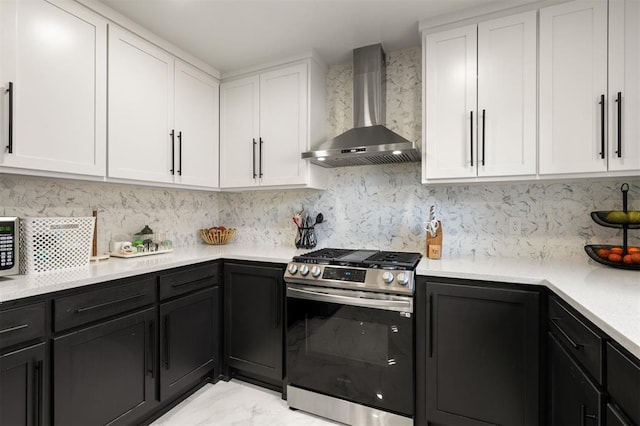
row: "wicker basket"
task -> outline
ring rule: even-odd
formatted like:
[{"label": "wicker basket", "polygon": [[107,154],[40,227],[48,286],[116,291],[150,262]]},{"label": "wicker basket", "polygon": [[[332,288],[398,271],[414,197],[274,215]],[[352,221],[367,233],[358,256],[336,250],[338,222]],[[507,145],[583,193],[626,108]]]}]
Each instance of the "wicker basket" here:
[{"label": "wicker basket", "polygon": [[226,244],[232,240],[235,234],[236,228],[230,228],[223,230],[218,230],[200,229],[200,235],[203,241],[208,244],[215,245],[219,245]]}]

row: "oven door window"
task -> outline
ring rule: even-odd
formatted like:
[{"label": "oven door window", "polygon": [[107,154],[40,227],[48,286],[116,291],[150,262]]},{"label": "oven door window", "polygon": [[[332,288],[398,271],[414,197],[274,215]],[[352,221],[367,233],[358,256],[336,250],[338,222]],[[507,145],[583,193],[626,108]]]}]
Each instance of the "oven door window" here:
[{"label": "oven door window", "polygon": [[401,312],[292,298],[287,298],[287,375],[289,383],[299,387],[405,415],[413,416],[413,316]]}]

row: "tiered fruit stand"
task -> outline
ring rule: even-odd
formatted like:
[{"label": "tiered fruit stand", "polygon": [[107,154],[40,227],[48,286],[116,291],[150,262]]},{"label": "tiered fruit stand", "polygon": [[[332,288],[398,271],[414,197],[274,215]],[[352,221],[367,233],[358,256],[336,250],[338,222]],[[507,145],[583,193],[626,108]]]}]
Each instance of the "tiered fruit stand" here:
[{"label": "tiered fruit stand", "polygon": [[[598,211],[591,212],[592,219],[598,224],[602,226],[611,228],[622,229],[623,237],[623,241],[621,246],[607,245],[586,245],[585,250],[589,257],[598,263],[617,268],[635,270],[640,270],[640,263],[636,263],[631,261],[634,249],[628,246],[628,230],[640,229],[640,223],[632,222],[628,219],[625,221],[625,217],[629,218],[628,213],[628,197],[629,185],[625,182],[621,187],[623,203],[623,207],[622,211]],[[610,253],[615,254],[619,254],[621,261],[616,261],[610,260],[608,256],[602,256],[602,253]],[[622,212],[625,214],[612,215],[612,213],[617,213]],[[623,260],[629,254],[627,263]],[[616,253],[615,250],[621,251]],[[639,251],[638,257],[640,257]]]}]

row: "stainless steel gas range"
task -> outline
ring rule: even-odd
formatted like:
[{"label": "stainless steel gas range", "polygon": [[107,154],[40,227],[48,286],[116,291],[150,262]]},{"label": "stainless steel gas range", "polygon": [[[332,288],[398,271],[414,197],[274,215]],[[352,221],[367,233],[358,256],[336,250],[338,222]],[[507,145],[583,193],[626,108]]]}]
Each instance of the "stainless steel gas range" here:
[{"label": "stainless steel gas range", "polygon": [[340,249],[323,249],[294,257],[288,266],[284,278],[287,285],[287,397],[289,406],[352,425],[412,425],[414,410],[414,338],[413,297],[415,285],[415,270],[421,258],[420,253]]}]

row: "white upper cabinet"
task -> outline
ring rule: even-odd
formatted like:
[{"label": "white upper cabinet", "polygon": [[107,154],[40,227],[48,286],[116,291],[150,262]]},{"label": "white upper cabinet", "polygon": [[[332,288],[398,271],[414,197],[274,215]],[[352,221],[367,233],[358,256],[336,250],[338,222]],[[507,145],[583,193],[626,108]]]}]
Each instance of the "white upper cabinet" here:
[{"label": "white upper cabinet", "polygon": [[0,5],[0,50],[2,57],[0,68],[1,93],[0,122],[1,135],[0,166],[20,169],[97,176],[105,175],[106,157],[106,21],[96,14],[72,1],[54,0],[1,0]]},{"label": "white upper cabinet", "polygon": [[179,183],[190,185],[214,188],[218,187],[219,143],[219,82],[207,74],[183,62],[175,60],[175,129],[179,137],[177,151]]},{"label": "white upper cabinet", "polygon": [[305,160],[301,160],[301,153],[307,149],[308,143],[308,120],[307,116],[308,106],[308,94],[307,90],[308,68],[307,63],[260,74],[260,121],[259,173],[262,185],[270,186],[301,185],[306,182],[306,171],[310,164]]},{"label": "white upper cabinet", "polygon": [[441,32],[426,35],[424,39],[425,71],[425,143],[423,163],[423,178],[425,182],[442,180],[469,181],[484,178],[536,175],[536,12],[532,11]]},{"label": "white upper cabinet", "polygon": [[113,178],[129,179],[161,183],[172,183],[213,188],[218,187],[218,84],[216,80],[195,68],[176,59],[165,51],[133,34],[114,26],[109,27],[109,156],[108,177]]},{"label": "white upper cabinet", "polygon": [[477,151],[475,145],[475,124],[477,120],[476,108],[477,90],[476,76],[477,72],[477,24],[452,30],[427,35],[424,42],[425,68],[425,118],[423,123],[426,133],[423,152],[423,171],[425,179],[456,178],[470,178],[476,176]]},{"label": "white upper cabinet", "polygon": [[607,143],[606,139],[607,83],[607,2],[600,0],[581,0],[540,9],[540,37],[539,174],[552,174],[600,172],[607,170]]},{"label": "white upper cabinet", "polygon": [[221,157],[220,166],[220,187],[227,188],[249,187],[257,184],[258,174],[258,163],[257,158],[259,138],[259,119],[260,115],[259,94],[260,79],[258,75],[246,78],[222,83],[220,97],[220,137],[221,141],[220,152]]},{"label": "white upper cabinet", "polygon": [[[301,159],[301,153],[310,149],[311,145],[324,140],[324,123],[314,115],[324,115],[324,71],[314,60],[306,60],[299,63],[260,72],[250,76],[223,82],[221,86],[220,109],[221,120],[220,127],[220,186],[227,189],[289,187],[326,188],[326,171]],[[315,126],[311,123],[322,123]]]},{"label": "white upper cabinet", "polygon": [[640,0],[609,0],[609,94],[608,98],[609,116],[609,123],[608,166],[610,171],[640,170]]},{"label": "white upper cabinet", "polygon": [[536,12],[530,12],[480,23],[478,29],[478,176],[504,176],[535,175],[537,164],[536,158],[537,130],[536,110],[537,102],[537,61]]},{"label": "white upper cabinet", "polygon": [[171,149],[177,144],[177,135],[172,132],[174,102],[173,97],[174,66],[173,57],[161,49],[128,32],[112,25],[109,29],[109,160],[108,177],[168,183],[173,181],[173,176],[177,174],[175,155]]}]

